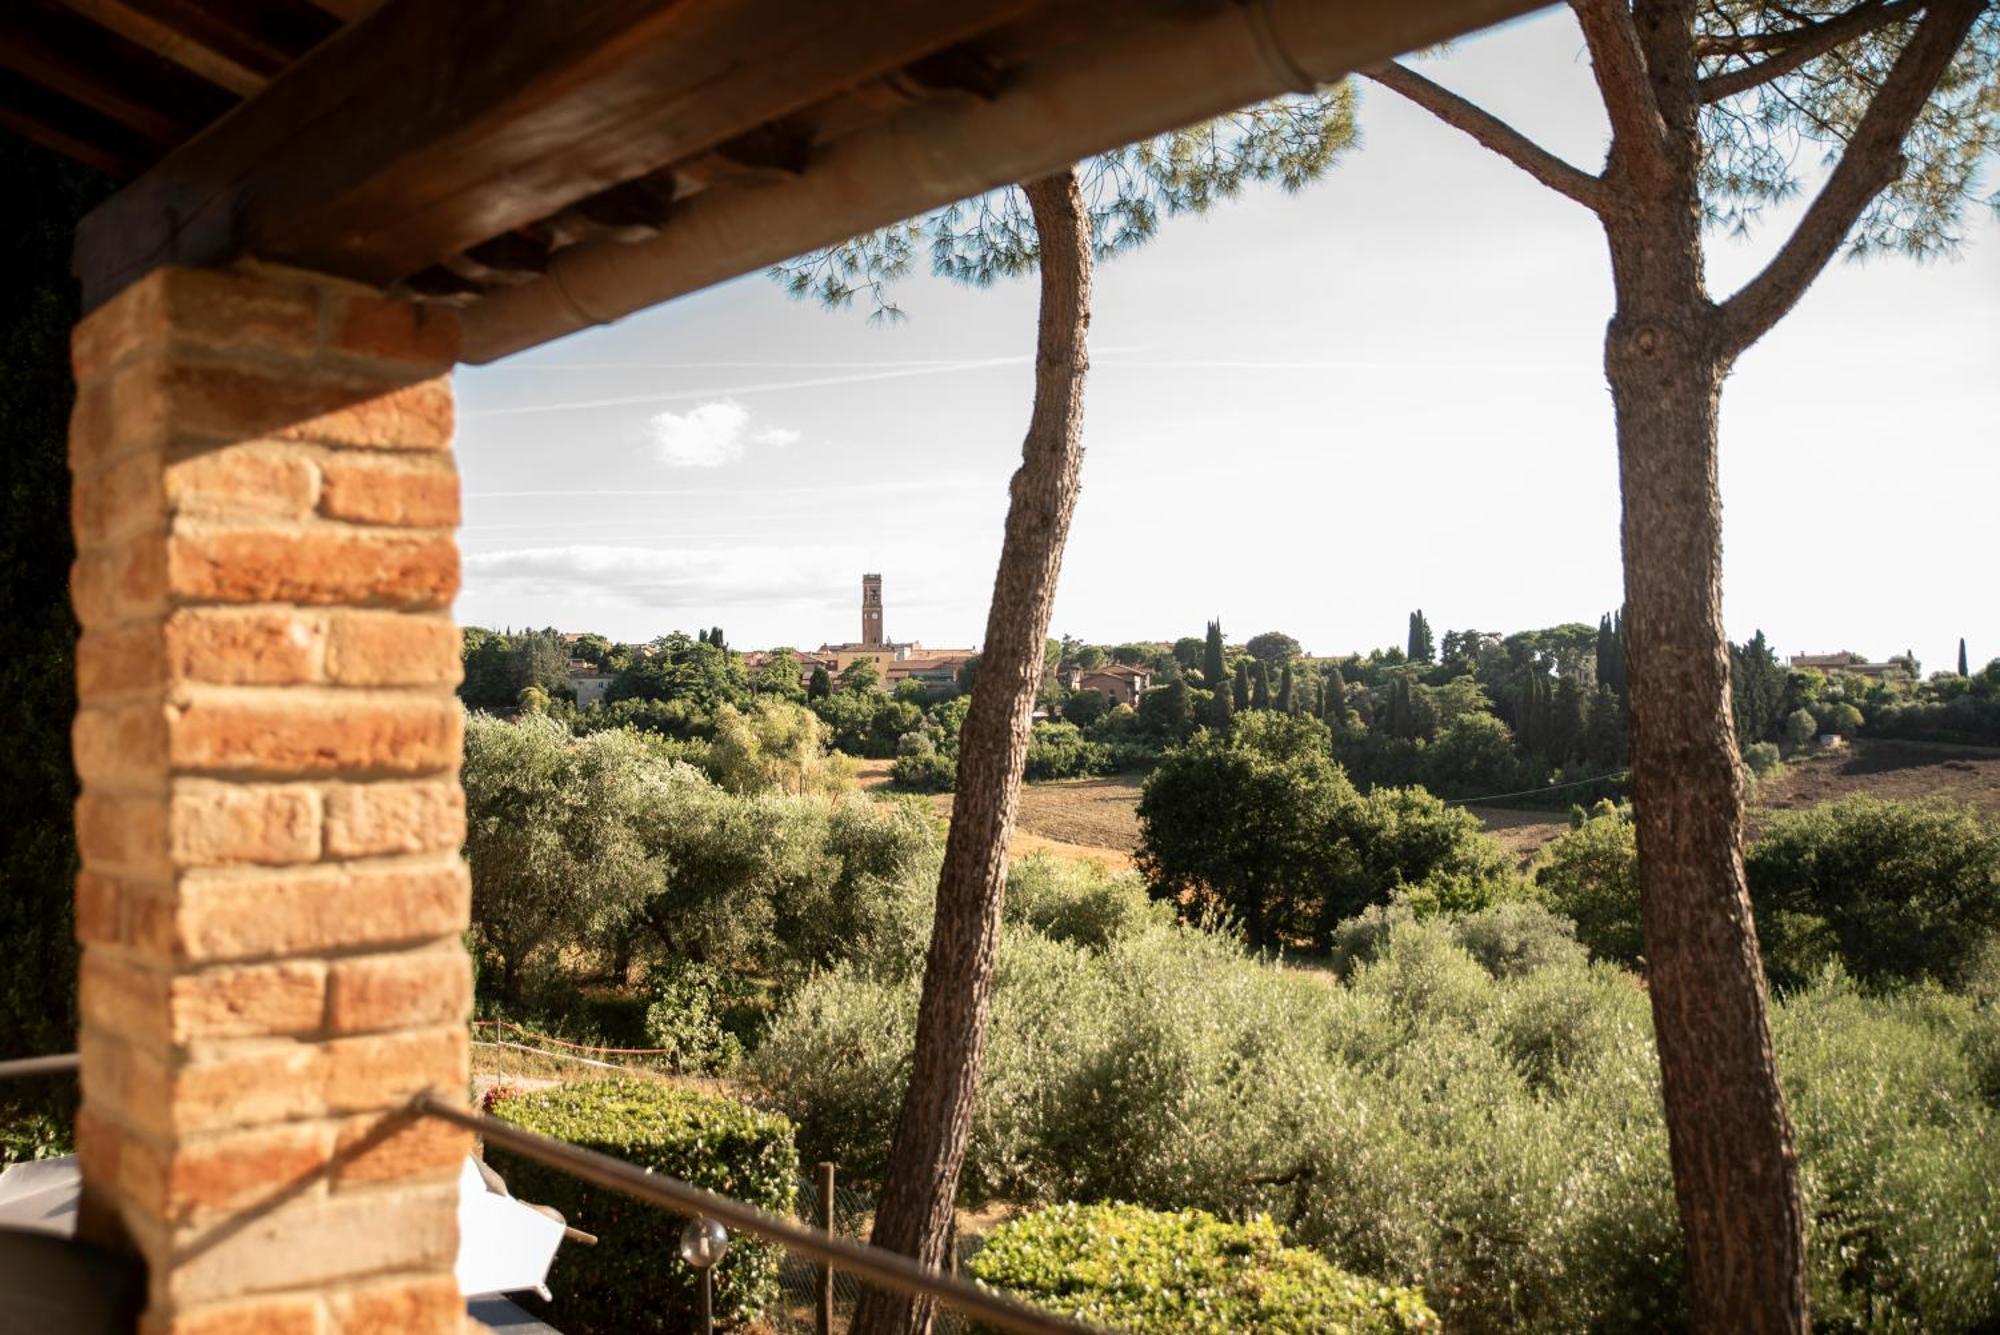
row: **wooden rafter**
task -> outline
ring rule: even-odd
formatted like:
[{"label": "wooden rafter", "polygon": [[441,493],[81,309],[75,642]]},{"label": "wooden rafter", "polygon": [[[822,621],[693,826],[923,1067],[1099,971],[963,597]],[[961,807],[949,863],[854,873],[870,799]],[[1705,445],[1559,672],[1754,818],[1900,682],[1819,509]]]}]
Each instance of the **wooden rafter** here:
[{"label": "wooden rafter", "polygon": [[866,24],[824,0],[610,0],[584,7],[567,0],[394,0],[310,53],[255,101],[255,114],[234,115],[182,148],[87,219],[79,232],[79,270],[91,305],[160,263],[213,264],[247,252],[381,285],[400,280],[490,238],[543,219],[576,201],[744,135],[865,79],[933,54],[1032,8],[1036,0],[875,0]]}]

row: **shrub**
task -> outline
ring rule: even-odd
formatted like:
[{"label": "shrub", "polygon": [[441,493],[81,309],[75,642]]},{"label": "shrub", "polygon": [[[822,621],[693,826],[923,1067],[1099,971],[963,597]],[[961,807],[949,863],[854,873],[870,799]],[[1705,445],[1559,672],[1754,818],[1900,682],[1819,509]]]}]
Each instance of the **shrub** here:
[{"label": "shrub", "polygon": [[1770,742],[1756,742],[1744,748],[1742,755],[1745,766],[1753,776],[1762,777],[1773,774],[1782,764],[1782,755],[1777,745]]},{"label": "shrub", "polygon": [[1382,1286],[1342,1272],[1315,1252],[1284,1245],[1279,1229],[1264,1215],[1233,1224],[1196,1209],[1165,1214],[1122,1204],[1076,1205],[1069,1203],[1018,1218],[998,1228],[967,1265],[972,1276],[986,1284],[1011,1291],[1038,1306],[1091,1323],[1139,1335],[1191,1332],[1303,1335],[1327,1331],[1380,1332],[1435,1330],[1438,1322],[1417,1290]]},{"label": "shrub", "polygon": [[1034,853],[1010,866],[1005,902],[1006,922],[1023,924],[1054,940],[1091,949],[1104,949],[1115,941],[1150,927],[1172,922],[1172,910],[1150,899],[1142,880],[1131,872],[1115,873],[1094,861],[1056,858]]},{"label": "shrub", "polygon": [[1043,723],[1033,725],[1025,765],[1025,778],[1034,781],[1068,778],[1103,772],[1110,768],[1111,758],[1110,748],[1103,743],[1088,740],[1074,723]]},{"label": "shrub", "polygon": [[1747,872],[1767,969],[1777,984],[1795,987],[1812,978],[1830,958],[1863,983],[1878,985],[1929,978],[1953,987],[1965,983],[1987,943],[2000,929],[2000,832],[1968,808],[1939,802],[1895,802],[1855,796],[1802,811],[1778,813],[1746,856]]},{"label": "shrub", "polygon": [[891,779],[899,787],[918,792],[940,792],[953,790],[956,783],[956,756],[945,751],[933,750],[929,752],[911,752],[898,755],[891,767]]},{"label": "shrub", "polygon": [[1643,954],[1640,914],[1636,835],[1629,808],[1602,801],[1586,816],[1578,810],[1571,830],[1551,842],[1536,873],[1536,881],[1547,895],[1552,908],[1575,922],[1577,939],[1598,958],[1629,965],[1638,964]]},{"label": "shrub", "polygon": [[[1123,1200],[1158,1209],[1271,1213],[1295,1239],[1349,1272],[1418,1285],[1452,1330],[1649,1331],[1682,1325],[1681,1254],[1646,994],[1626,971],[1581,962],[1519,905],[1479,915],[1414,920],[1396,906],[1372,911],[1378,937],[1344,982],[1247,958],[1226,937],[1181,927],[1140,929],[1093,950],[1057,942],[1017,921],[1002,939],[991,1030],[964,1178],[967,1199]],[[1815,1239],[1812,1303],[1846,1330],[1968,1329],[2000,1319],[1994,1264],[2000,1253],[2000,1016],[1968,999],[1927,990],[1881,1000],[1827,980],[1773,1006],[1774,1039],[1800,1141],[1802,1179]],[[859,1165],[879,1166],[900,1104],[918,985],[836,970],[809,983],[779,1017],[752,1065],[799,1124],[809,1150]]]},{"label": "shrub", "polygon": [[650,1046],[666,1050],[663,1059],[675,1071],[694,1074],[713,1074],[734,1065],[742,1054],[742,1043],[723,1027],[719,994],[723,983],[714,968],[677,959],[660,969],[650,981],[651,998],[645,1013],[645,1031]]},{"label": "shrub", "polygon": [[[560,1086],[499,1100],[492,1112],[522,1128],[577,1144],[783,1215],[792,1209],[798,1166],[792,1126],[784,1118],[654,1081],[615,1080]],[[693,1331],[697,1327],[695,1274],[675,1258],[684,1219],[491,1146],[486,1155],[519,1198],[556,1207],[574,1225],[599,1236],[597,1246],[562,1248],[549,1278],[562,1328],[580,1335]],[[716,1314],[727,1323],[751,1321],[776,1297],[780,1249],[736,1235],[725,1260],[716,1267]]]}]

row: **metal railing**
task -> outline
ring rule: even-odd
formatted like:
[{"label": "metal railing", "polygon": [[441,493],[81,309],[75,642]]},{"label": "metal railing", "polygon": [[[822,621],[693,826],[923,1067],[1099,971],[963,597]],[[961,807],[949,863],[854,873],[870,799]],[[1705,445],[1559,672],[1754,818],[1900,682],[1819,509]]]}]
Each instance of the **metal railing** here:
[{"label": "metal railing", "polygon": [[[606,1189],[677,1214],[708,1219],[810,1258],[831,1271],[843,1272],[878,1287],[938,1304],[1015,1335],[1102,1335],[1100,1328],[1045,1312],[1006,1295],[930,1269],[901,1254],[851,1241],[603,1154],[535,1133],[426,1091],[410,1100],[410,1111],[468,1129],[487,1142]],[[70,1054],[0,1061],[0,1079],[75,1073],[80,1067],[79,1055]]]}]

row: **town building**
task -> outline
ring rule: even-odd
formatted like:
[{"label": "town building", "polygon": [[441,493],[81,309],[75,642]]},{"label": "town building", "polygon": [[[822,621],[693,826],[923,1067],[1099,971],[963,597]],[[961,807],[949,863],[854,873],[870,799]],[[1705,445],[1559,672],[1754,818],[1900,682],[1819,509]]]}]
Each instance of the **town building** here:
[{"label": "town building", "polygon": [[891,689],[902,680],[916,680],[930,686],[955,684],[960,668],[977,653],[972,649],[928,649],[917,641],[888,641],[884,628],[883,580],[880,573],[867,573],[862,576],[861,640],[838,644],[822,644],[815,658],[832,664],[828,671],[836,676],[857,661],[871,661],[877,669],[884,689]]},{"label": "town building", "polygon": [[1104,694],[1113,705],[1125,704],[1136,708],[1141,698],[1154,685],[1154,674],[1151,668],[1112,663],[1086,669],[1073,664],[1065,665],[1057,671],[1058,680],[1070,691],[1095,690]]},{"label": "town building", "polygon": [[1843,651],[1834,653],[1791,655],[1788,665],[1794,670],[1815,670],[1825,673],[1838,672],[1881,680],[1903,680],[1914,677],[1908,658],[1896,658],[1880,662],[1872,662],[1855,653]]}]

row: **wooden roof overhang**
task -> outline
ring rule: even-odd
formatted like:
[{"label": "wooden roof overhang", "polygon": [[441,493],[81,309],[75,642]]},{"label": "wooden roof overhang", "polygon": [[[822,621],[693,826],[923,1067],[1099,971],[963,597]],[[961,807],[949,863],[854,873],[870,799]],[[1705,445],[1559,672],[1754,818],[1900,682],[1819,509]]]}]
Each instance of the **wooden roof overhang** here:
[{"label": "wooden roof overhang", "polygon": [[295,266],[462,308],[467,360],[480,363],[1142,137],[1318,83],[1538,7],[1529,0],[631,0],[17,0],[0,21],[0,124],[129,181],[79,226],[75,259],[88,310],[159,265],[213,266],[245,257]]}]

